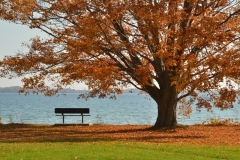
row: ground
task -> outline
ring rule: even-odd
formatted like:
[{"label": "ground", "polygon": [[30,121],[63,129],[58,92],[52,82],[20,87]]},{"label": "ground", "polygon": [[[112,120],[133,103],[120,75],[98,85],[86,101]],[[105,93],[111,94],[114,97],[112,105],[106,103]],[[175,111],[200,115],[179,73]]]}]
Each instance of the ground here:
[{"label": "ground", "polygon": [[145,142],[162,143],[189,145],[211,145],[209,146],[227,145],[240,146],[240,126],[233,126],[235,125],[228,126],[225,125],[221,126],[199,125],[187,126],[179,126],[175,128],[167,128],[158,130],[154,130],[148,125],[103,125],[81,126],[62,126],[40,125],[14,124],[0,124],[0,142],[42,142],[66,142],[71,141],[78,142],[85,141],[83,142],[102,141],[130,141]]}]

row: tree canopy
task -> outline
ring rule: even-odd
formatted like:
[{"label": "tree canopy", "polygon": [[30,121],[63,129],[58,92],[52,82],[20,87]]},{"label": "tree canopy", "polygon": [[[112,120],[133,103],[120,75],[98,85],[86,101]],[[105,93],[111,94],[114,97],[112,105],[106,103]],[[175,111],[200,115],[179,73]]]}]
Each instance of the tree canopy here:
[{"label": "tree canopy", "polygon": [[[206,107],[209,111],[214,106],[224,109],[231,108],[240,92],[233,86],[239,84],[240,66],[240,0],[234,0],[125,0],[46,0],[0,0],[0,19],[27,25],[31,28],[38,28],[49,35],[48,40],[37,37],[31,39],[31,44],[25,44],[30,50],[26,53],[19,53],[15,56],[6,56],[1,62],[1,76],[10,77],[28,75],[22,79],[24,83],[22,92],[32,88],[51,96],[64,86],[77,82],[85,83],[90,89],[89,95],[79,95],[84,98],[99,96],[101,98],[111,95],[120,94],[124,88],[130,85],[148,93],[156,102],[158,106],[158,116],[155,126],[159,127],[176,125],[176,104],[181,101],[180,109],[186,114],[190,113],[191,103],[196,102],[199,108]],[[53,82],[50,88],[46,84],[46,80]]]}]

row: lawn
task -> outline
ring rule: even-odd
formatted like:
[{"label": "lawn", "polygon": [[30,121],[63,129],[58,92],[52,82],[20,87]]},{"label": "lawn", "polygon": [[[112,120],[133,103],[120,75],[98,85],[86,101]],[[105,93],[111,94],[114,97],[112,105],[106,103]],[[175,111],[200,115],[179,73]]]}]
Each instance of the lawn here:
[{"label": "lawn", "polygon": [[205,126],[201,125],[189,126],[184,126],[170,129],[152,130],[148,125],[95,125],[87,127],[76,126],[60,127],[42,125],[11,124],[7,125],[0,125],[0,159],[17,159],[21,160],[34,159],[104,159],[187,159],[239,159],[240,155],[240,126]]}]

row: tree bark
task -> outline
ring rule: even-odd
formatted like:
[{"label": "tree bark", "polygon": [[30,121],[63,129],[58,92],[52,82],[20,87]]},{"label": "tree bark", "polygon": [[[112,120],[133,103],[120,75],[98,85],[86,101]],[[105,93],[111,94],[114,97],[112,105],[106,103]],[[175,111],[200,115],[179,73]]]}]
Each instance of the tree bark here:
[{"label": "tree bark", "polygon": [[158,115],[155,123],[154,128],[173,127],[176,126],[177,122],[176,115],[177,97],[178,96],[176,90],[177,89],[173,86],[170,86],[170,87],[161,91],[161,94],[158,94],[158,97],[154,97],[154,99],[156,102],[158,106]]},{"label": "tree bark", "polygon": [[154,128],[172,127],[176,126],[177,122],[176,117],[176,102],[170,98],[172,100],[168,101],[165,100],[157,102],[158,106],[158,116],[155,123]]}]

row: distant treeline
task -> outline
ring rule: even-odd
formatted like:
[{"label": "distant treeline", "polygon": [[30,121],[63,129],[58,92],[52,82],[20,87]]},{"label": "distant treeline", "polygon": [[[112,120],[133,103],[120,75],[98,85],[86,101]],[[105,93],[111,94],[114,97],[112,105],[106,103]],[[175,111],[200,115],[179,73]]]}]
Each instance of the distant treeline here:
[{"label": "distant treeline", "polygon": [[20,87],[18,86],[14,86],[10,87],[0,87],[0,93],[18,93],[18,92],[20,89]]},{"label": "distant treeline", "polygon": [[[21,87],[19,86],[13,86],[9,87],[0,87],[0,93],[18,93],[18,91],[19,91]],[[62,90],[58,92],[61,93],[85,93],[88,91],[86,90],[77,90],[68,88],[64,88],[66,89],[62,89]],[[127,93],[131,92],[136,93],[140,92],[139,90],[135,89],[127,89],[123,92]]]},{"label": "distant treeline", "polygon": [[[9,87],[0,87],[0,93],[18,93],[18,91],[19,91],[21,87],[19,86],[13,86]],[[68,89],[64,89],[59,92],[70,93],[79,93],[80,91],[81,90],[70,89],[66,88]]]}]

